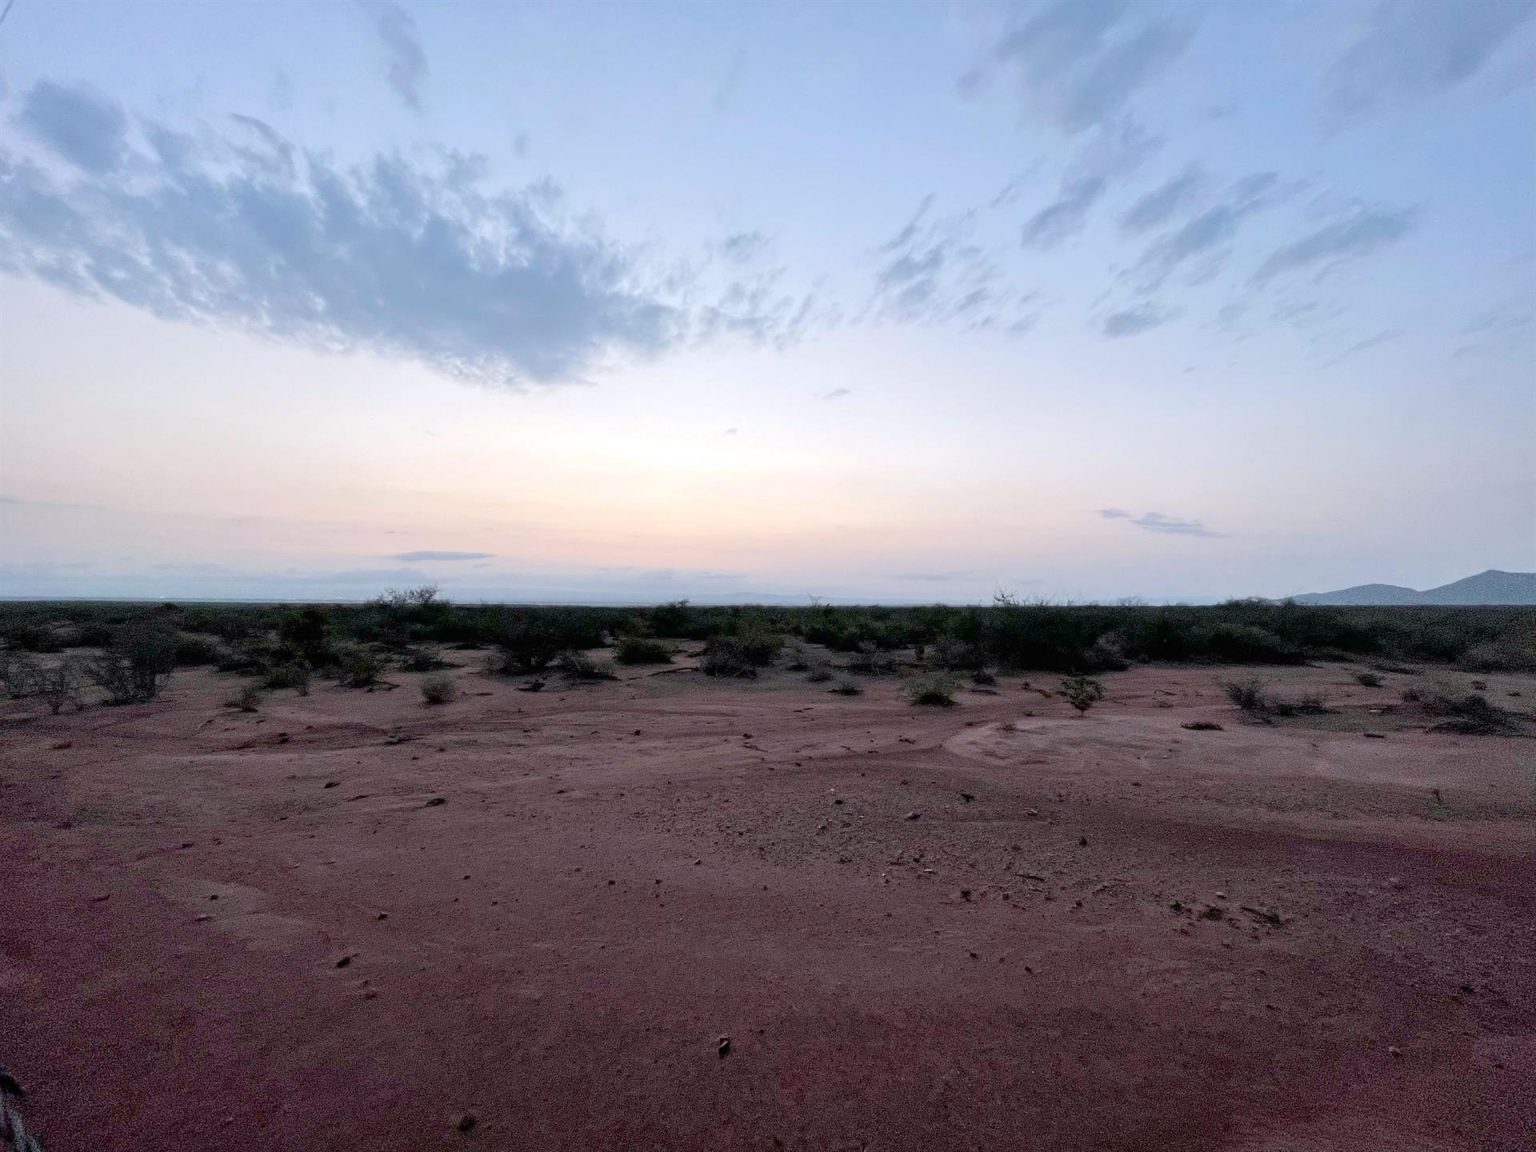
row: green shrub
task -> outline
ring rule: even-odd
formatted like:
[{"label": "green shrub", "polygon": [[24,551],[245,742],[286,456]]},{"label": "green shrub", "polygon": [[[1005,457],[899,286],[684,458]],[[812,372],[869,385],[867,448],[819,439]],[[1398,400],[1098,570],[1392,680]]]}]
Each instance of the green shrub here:
[{"label": "green shrub", "polygon": [[310,690],[311,678],[311,671],[307,664],[300,662],[273,665],[265,671],[261,678],[261,687],[272,690],[287,689],[296,689],[300,695],[308,696]]},{"label": "green shrub", "polygon": [[913,678],[906,686],[906,692],[909,702],[915,705],[942,706],[954,705],[953,694],[955,687],[955,681],[951,676],[941,673],[929,673]]},{"label": "green shrub", "polygon": [[672,651],[669,645],[658,640],[632,635],[628,635],[620,638],[615,648],[615,659],[617,663],[625,665],[650,665],[671,663]]},{"label": "green shrub", "polygon": [[351,644],[338,648],[336,653],[338,664],[338,680],[345,688],[370,688],[379,683],[386,669],[386,660],[381,654],[365,644]]},{"label": "green shrub", "polygon": [[859,645],[858,650],[849,656],[846,662],[847,669],[853,672],[873,676],[893,675],[900,667],[900,663],[894,653],[881,649],[871,642],[865,641]]},{"label": "green shrub", "polygon": [[745,635],[712,637],[707,643],[700,667],[707,675],[720,677],[751,678],[756,676],[759,668],[770,665],[782,647],[783,637],[752,628]]},{"label": "green shrub", "polygon": [[1071,706],[1081,715],[1085,714],[1095,703],[1102,699],[1105,693],[1103,686],[1098,680],[1079,675],[1060,681],[1060,691]]},{"label": "green shrub", "polygon": [[424,703],[429,706],[446,704],[456,697],[457,685],[452,673],[440,671],[430,672],[422,677],[419,687]]},{"label": "green shrub", "polygon": [[1277,716],[1290,717],[1300,715],[1320,715],[1330,712],[1321,696],[1314,694],[1306,694],[1294,700],[1278,699],[1271,702],[1271,709]]}]

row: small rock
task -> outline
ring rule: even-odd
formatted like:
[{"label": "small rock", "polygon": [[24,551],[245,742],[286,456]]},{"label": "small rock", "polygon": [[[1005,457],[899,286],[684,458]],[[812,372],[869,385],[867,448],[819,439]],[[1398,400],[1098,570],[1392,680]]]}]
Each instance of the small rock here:
[{"label": "small rock", "polygon": [[324,784],[324,789],[331,789],[339,786],[339,781],[329,781]]},{"label": "small rock", "polygon": [[433,797],[426,802],[425,807],[434,807],[446,804],[446,798],[442,797]]},{"label": "small rock", "polygon": [[727,1035],[723,1035],[719,1037],[717,1044],[717,1051],[720,1058],[723,1059],[728,1056],[731,1050],[731,1038]]},{"label": "small rock", "polygon": [[1400,1057],[1402,1053],[1400,1048],[1394,1045],[1388,1047],[1388,1053],[1393,1057]]},{"label": "small rock", "polygon": [[350,966],[353,958],[351,954],[343,956],[336,961],[335,967],[341,969]]},{"label": "small rock", "polygon": [[917,811],[912,811],[906,815],[905,819],[909,821],[915,821],[921,819],[921,813]]},{"label": "small rock", "polygon": [[1088,841],[1086,836],[1080,836],[1079,843],[1078,841],[1080,847],[1084,847],[1088,846]]},{"label": "small rock", "polygon": [[468,1133],[474,1130],[478,1124],[478,1117],[472,1112],[465,1112],[458,1120],[456,1126],[457,1131],[464,1133]]},{"label": "small rock", "polygon": [[974,794],[962,792],[960,794],[962,801],[968,803],[973,802],[975,798]]}]

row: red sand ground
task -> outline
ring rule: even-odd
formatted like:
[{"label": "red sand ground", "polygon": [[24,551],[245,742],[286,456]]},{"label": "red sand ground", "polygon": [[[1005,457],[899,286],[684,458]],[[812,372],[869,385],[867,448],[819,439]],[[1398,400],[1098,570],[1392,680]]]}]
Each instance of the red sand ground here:
[{"label": "red sand ground", "polygon": [[[1536,1139],[1536,740],[1425,734],[1422,718],[1362,711],[1425,677],[1361,689],[1342,665],[1275,674],[1356,709],[1315,723],[1251,724],[1223,701],[1215,681],[1232,670],[1146,668],[1106,678],[1110,696],[1084,720],[1014,677],[947,710],[908,706],[891,679],[847,699],[783,675],[755,685],[709,683],[692,671],[535,695],[465,672],[459,701],[429,710],[406,675],[400,691],[277,693],[254,716],[223,709],[232,679],[184,672],[154,704],[47,717],[17,702],[0,711],[0,1058],[30,1089],[24,1112],[49,1150],[762,1149],[1531,1149]],[[1536,681],[1502,677],[1489,695],[1530,708]],[[1182,730],[1192,719],[1218,719],[1225,731]]]}]

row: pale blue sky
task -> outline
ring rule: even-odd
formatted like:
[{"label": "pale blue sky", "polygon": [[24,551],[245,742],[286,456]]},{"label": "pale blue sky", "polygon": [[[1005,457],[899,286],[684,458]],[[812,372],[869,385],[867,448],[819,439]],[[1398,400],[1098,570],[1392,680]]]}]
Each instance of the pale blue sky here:
[{"label": "pale blue sky", "polygon": [[672,4],[75,3],[15,0],[0,43],[0,595],[358,597],[428,579],[462,599],[828,598],[975,601],[999,589],[1070,598],[1277,595],[1379,579],[1425,587],[1489,567],[1536,566],[1536,0],[1410,0]]}]

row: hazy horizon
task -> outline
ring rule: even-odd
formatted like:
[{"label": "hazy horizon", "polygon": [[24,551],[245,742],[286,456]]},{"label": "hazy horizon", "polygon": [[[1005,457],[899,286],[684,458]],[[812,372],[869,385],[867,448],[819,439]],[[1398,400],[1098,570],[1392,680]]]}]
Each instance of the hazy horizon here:
[{"label": "hazy horizon", "polygon": [[1487,570],[1536,571],[1536,0],[1369,0],[1271,6],[1113,1],[441,6],[378,2],[132,6],[18,1],[0,26],[0,597],[351,600],[428,582],[456,601],[977,603],[1003,590],[1028,598],[1201,602],[1389,583],[1427,589]]}]

